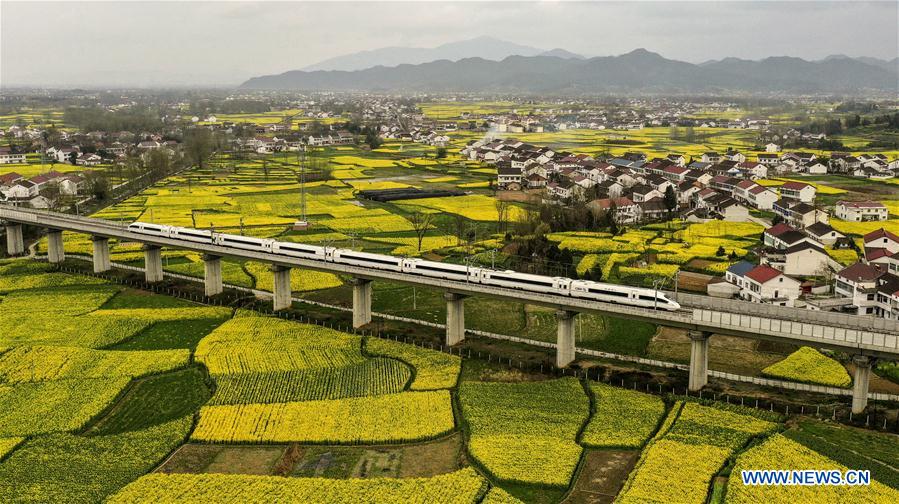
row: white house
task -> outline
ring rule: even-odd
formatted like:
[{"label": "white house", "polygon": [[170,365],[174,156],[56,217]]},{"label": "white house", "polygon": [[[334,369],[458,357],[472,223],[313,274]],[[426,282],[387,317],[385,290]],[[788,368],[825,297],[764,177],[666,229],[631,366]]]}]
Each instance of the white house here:
[{"label": "white house", "polygon": [[810,203],[814,202],[816,193],[816,188],[809,184],[802,182],[789,181],[785,183],[779,188],[781,197],[789,199],[798,200],[804,203]]},{"label": "white house", "polygon": [[9,147],[0,147],[0,164],[26,163],[26,155],[23,153],[19,154],[13,153]]},{"label": "white house", "polygon": [[777,144],[773,143],[770,143],[766,144],[765,149],[766,153],[776,153],[780,151],[780,146]]},{"label": "white house", "polygon": [[745,287],[740,289],[740,297],[745,300],[758,303],[768,303],[783,306],[793,306],[801,293],[801,286],[800,282],[767,265],[760,265],[745,273],[744,278]]},{"label": "white house", "polygon": [[888,219],[888,210],[886,206],[879,202],[873,201],[838,201],[835,207],[835,215],[840,219],[846,221],[858,222],[879,221],[884,221]]},{"label": "white house", "polygon": [[773,205],[778,199],[778,195],[773,191],[763,186],[756,185],[756,186],[748,190],[748,202],[757,209],[762,210],[768,210],[772,209]]},{"label": "white house", "polygon": [[872,265],[858,262],[837,273],[835,277],[835,294],[851,299],[851,305],[857,315],[873,315],[877,301],[875,289],[878,278],[886,272],[878,265]]},{"label": "white house", "polygon": [[804,229],[807,235],[823,245],[832,246],[839,240],[846,237],[845,235],[837,231],[828,224],[821,222],[817,222],[809,226]]},{"label": "white house", "polygon": [[784,261],[783,272],[789,275],[808,276],[822,276],[828,271],[831,259],[825,250],[818,245],[808,242],[802,242],[787,248],[784,252]]}]

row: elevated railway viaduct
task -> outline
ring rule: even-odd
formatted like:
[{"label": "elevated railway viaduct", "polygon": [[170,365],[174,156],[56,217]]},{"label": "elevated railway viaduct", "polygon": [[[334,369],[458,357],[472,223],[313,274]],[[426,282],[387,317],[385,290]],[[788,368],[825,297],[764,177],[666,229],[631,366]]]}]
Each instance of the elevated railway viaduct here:
[{"label": "elevated railway viaduct", "polygon": [[0,205],[0,218],[5,224],[9,255],[20,255],[25,251],[22,227],[26,225],[45,229],[48,237],[48,259],[52,264],[65,260],[62,232],[67,231],[91,235],[93,242],[93,270],[99,273],[111,269],[109,242],[110,238],[144,244],[146,282],[154,283],[163,280],[161,248],[185,249],[202,253],[205,266],[205,294],[212,297],[223,290],[221,258],[228,257],[270,264],[274,277],[274,309],[280,311],[291,306],[290,270],[294,269],[323,271],[352,277],[353,290],[353,326],[361,327],[371,322],[372,281],[381,280],[443,290],[447,304],[446,345],[456,345],[465,338],[465,299],[472,296],[483,296],[554,308],[557,320],[556,365],[565,367],[575,360],[574,322],[577,314],[587,312],[649,322],[658,325],[687,329],[691,341],[691,353],[689,369],[689,389],[695,391],[705,387],[708,379],[709,337],[714,334],[775,341],[837,350],[851,354],[855,365],[852,411],[859,414],[867,405],[868,387],[872,365],[878,358],[899,359],[899,321],[757,304],[695,295],[665,293],[682,306],[678,311],[664,311],[472,283],[314,260],[136,233],[123,224],[104,220]]}]

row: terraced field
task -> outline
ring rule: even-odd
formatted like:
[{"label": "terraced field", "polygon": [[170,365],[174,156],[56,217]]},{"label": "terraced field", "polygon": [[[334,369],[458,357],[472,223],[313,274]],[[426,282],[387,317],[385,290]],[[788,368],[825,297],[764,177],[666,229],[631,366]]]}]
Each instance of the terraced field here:
[{"label": "terraced field", "polygon": [[[20,260],[0,262],[4,282],[0,297],[4,323],[16,333],[0,350],[0,501],[139,502],[154,500],[256,501],[260,498],[336,502],[377,501],[534,503],[557,502],[576,486],[579,497],[597,485],[621,502],[706,502],[713,490],[718,502],[757,502],[761,499],[886,502],[895,498],[899,482],[889,436],[803,419],[786,426],[777,414],[714,402],[683,401],[571,378],[552,379],[389,340],[359,336],[239,310],[207,307],[57,272],[43,264]],[[772,493],[739,483],[737,469],[758,467],[773,458],[781,468],[870,468],[875,484],[850,489],[783,487]],[[46,298],[58,301],[40,313],[53,324],[84,318],[141,320],[140,328],[121,325],[107,332],[112,345],[93,345],[95,338],[49,338],[9,313],[36,314]],[[607,479],[598,477],[596,462],[605,460]],[[803,359],[785,364],[787,369],[802,369]]]}]

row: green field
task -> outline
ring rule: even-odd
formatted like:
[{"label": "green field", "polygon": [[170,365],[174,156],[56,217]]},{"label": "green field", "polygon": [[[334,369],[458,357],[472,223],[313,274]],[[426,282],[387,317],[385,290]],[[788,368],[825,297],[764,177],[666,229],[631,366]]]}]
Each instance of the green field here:
[{"label": "green field", "polygon": [[[22,314],[4,322],[17,336],[4,340],[0,353],[0,491],[2,501],[137,502],[149,498],[218,501],[258,497],[348,502],[363,500],[440,502],[557,503],[575,486],[580,494],[595,485],[594,461],[630,453],[629,461],[601,486],[623,502],[706,502],[711,492],[728,502],[755,502],[768,496],[737,484],[727,460],[739,467],[755,467],[773,452],[780,468],[843,467],[871,469],[875,485],[819,496],[886,502],[897,496],[895,439],[888,435],[801,418],[787,424],[776,414],[714,402],[685,402],[570,377],[551,379],[477,359],[471,360],[393,341],[355,335],[239,310],[212,308],[58,272],[40,263],[17,260],[0,262],[0,311]],[[96,338],[50,338],[42,332],[45,326],[83,318],[142,320],[142,330],[121,323],[107,330],[112,346],[94,345]],[[814,497],[807,487],[783,487],[771,498],[800,500]],[[40,325],[24,323],[24,315],[39,312],[50,322]]]}]

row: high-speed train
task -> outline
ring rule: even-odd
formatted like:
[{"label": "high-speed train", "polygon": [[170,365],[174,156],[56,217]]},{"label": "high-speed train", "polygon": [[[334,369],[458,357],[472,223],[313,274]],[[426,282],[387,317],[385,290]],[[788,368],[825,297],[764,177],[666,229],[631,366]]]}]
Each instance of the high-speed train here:
[{"label": "high-speed train", "polygon": [[673,311],[681,306],[661,292],[650,289],[559,277],[553,277],[430,261],[413,258],[406,258],[342,249],[213,232],[205,230],[138,222],[128,225],[129,232],[229,247],[284,256],[392,271],[427,277],[465,282],[587,299],[610,303]]}]

